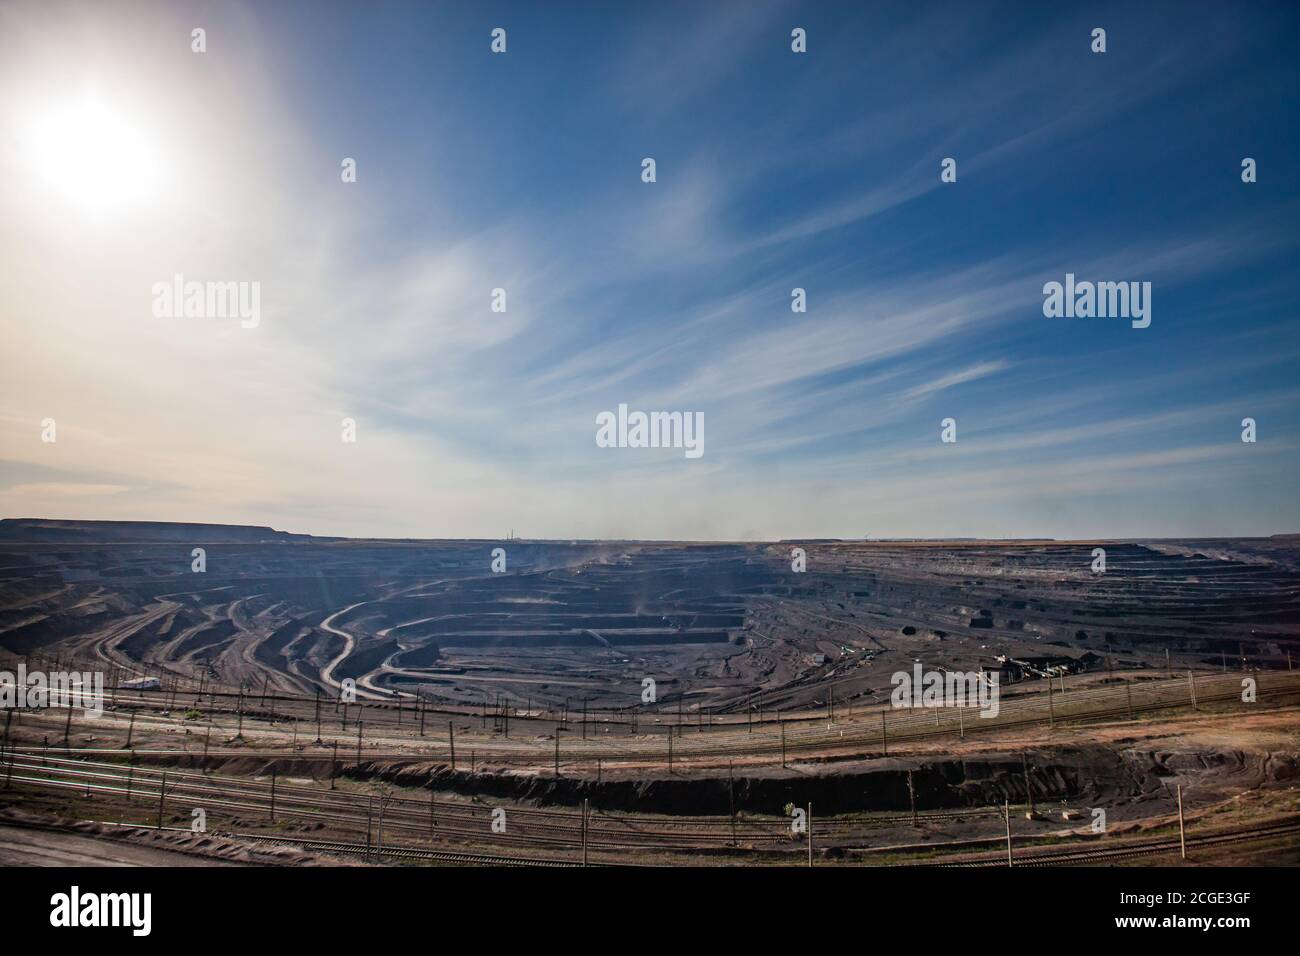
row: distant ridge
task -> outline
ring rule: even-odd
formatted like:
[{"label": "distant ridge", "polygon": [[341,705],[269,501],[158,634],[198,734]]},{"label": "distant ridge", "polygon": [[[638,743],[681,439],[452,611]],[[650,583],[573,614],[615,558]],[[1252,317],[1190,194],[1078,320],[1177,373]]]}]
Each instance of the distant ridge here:
[{"label": "distant ridge", "polygon": [[202,542],[259,542],[329,540],[315,539],[311,535],[282,532],[268,527],[182,522],[43,519],[36,518],[0,518],[0,540],[90,542],[146,542],[151,541]]},{"label": "distant ridge", "polygon": [[[774,541],[717,541],[694,539],[556,538],[399,538],[326,536],[280,531],[268,526],[236,525],[219,523],[35,518],[0,518],[0,541],[92,543],[100,542],[176,542],[200,544],[207,542],[253,543],[297,542],[379,542],[393,544],[417,544],[436,541],[481,542],[511,541],[518,544],[701,544],[827,544],[934,544],[957,543],[1048,544],[1059,541],[1052,537],[1008,538],[952,537],[788,538]],[[1263,537],[1241,536],[1222,538],[1195,536],[1170,538],[1094,539],[1100,541],[1162,541],[1269,540],[1300,544],[1300,533],[1284,532]]]}]

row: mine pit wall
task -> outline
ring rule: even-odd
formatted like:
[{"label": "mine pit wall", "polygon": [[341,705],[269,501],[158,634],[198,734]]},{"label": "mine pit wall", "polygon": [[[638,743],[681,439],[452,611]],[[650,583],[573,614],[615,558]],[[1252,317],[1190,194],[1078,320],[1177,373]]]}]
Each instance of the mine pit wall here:
[{"label": "mine pit wall", "polygon": [[[779,771],[759,776],[737,774],[734,780],[736,810],[778,815],[791,803],[802,806],[811,801],[818,813],[830,815],[866,811],[909,811],[907,771],[912,769],[918,811],[1026,803],[1026,779],[1020,753],[932,761],[879,760],[855,769],[840,766],[824,774],[792,776]],[[461,794],[529,801],[542,805],[577,806],[585,797],[598,809],[678,815],[727,815],[731,804],[727,776],[664,777],[636,780],[541,777],[490,771],[474,773],[416,762],[365,763],[346,772],[360,779],[380,779],[403,786],[449,790]],[[1276,754],[1200,753],[1174,755],[1141,751],[1118,752],[1098,746],[1026,754],[1034,801],[1047,809],[1061,802],[1105,806],[1166,796],[1164,779],[1178,773],[1232,772],[1246,765],[1274,768],[1257,774],[1259,782],[1300,776],[1295,755],[1281,761]]]},{"label": "mine pit wall", "polygon": [[[585,797],[597,809],[680,815],[728,815],[730,806],[729,782],[725,776],[624,780],[538,777],[499,773],[469,773],[442,767],[431,772],[426,766],[375,766],[363,764],[358,773],[353,767],[348,774],[383,779],[404,786],[433,786],[467,795],[534,801],[541,805],[577,806]],[[878,767],[823,776],[736,776],[734,781],[736,810],[780,816],[791,803],[802,806],[811,800],[818,813],[828,815],[861,811],[905,811],[910,808],[906,763],[881,760]],[[994,757],[971,761],[946,761],[913,767],[918,809],[944,809],[1001,804],[1005,798],[1017,803],[1024,800],[1024,778],[1019,757]],[[1077,774],[1051,764],[1030,771],[1036,800],[1066,799],[1080,790]]]},{"label": "mine pit wall", "polygon": [[[1191,785],[1194,792],[1216,800],[1258,786],[1292,787],[1300,776],[1300,753],[1227,750],[1115,750],[1099,746],[1026,753],[1034,801],[1040,811],[1053,812],[1065,801],[1073,808],[1096,806],[1112,808],[1158,799],[1172,806],[1174,780]],[[812,804],[819,815],[910,810],[906,771],[913,770],[917,811],[1025,804],[1025,777],[1020,753],[932,761],[880,760],[819,775],[790,775],[776,769],[763,776],[739,774],[734,779],[737,812],[783,815],[787,804]],[[584,798],[600,810],[691,816],[726,816],[731,811],[727,776],[666,777],[632,780],[537,776],[491,771],[469,772],[423,761],[363,761],[360,765],[344,764],[339,775],[360,780],[382,780],[404,787],[454,792],[462,795],[535,802],[539,806],[577,807]],[[323,754],[318,760],[275,760],[255,755],[225,756],[180,753],[147,761],[151,765],[267,778],[275,769],[282,780],[304,776],[327,781],[333,769],[331,757]]]}]

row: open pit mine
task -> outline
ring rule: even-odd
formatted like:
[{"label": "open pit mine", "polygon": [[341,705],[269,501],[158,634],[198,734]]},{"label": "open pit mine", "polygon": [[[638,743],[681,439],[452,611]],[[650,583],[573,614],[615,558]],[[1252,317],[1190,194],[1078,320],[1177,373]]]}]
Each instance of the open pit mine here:
[{"label": "open pit mine", "polygon": [[0,862],[23,864],[54,858],[84,862],[567,866],[598,865],[1110,865],[1134,862],[1300,863],[1300,538],[1096,541],[787,541],[770,543],[597,541],[331,539],[236,525],[0,520]]}]

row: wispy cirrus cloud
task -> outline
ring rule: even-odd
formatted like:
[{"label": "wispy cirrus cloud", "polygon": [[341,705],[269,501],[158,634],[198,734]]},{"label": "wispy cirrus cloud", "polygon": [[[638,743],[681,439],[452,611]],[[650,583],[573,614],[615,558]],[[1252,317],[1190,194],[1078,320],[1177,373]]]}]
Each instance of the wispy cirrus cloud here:
[{"label": "wispy cirrus cloud", "polygon": [[[145,21],[87,10],[70,35],[40,5],[6,7],[0,62],[4,107],[57,94],[67,76],[94,77],[130,106],[164,146],[176,192],[114,224],[51,214],[13,146],[0,146],[1,212],[16,237],[3,242],[4,340],[13,370],[0,385],[10,513],[244,521],[323,533],[487,535],[512,526],[532,535],[653,537],[833,535],[886,527],[899,534],[1053,534],[1099,532],[1197,531],[1209,518],[1203,490],[1241,479],[1245,453],[1268,489],[1231,504],[1239,530],[1279,530],[1300,516],[1265,479],[1295,473],[1297,421],[1287,318],[1298,288],[1291,272],[1297,187],[1272,176],[1251,193],[1235,180],[1236,151],[1278,156],[1297,144],[1265,93],[1295,77],[1290,65],[1242,77],[1270,28],[1218,15],[1211,33],[1116,9],[1114,55],[1090,61],[1077,15],[1044,12],[1011,43],[988,41],[1000,18],[976,11],[829,10],[795,4],[658,11],[585,10],[583,25],[605,42],[566,48],[565,11],[543,25],[520,8],[509,60],[491,61],[476,27],[455,11],[423,12],[448,40],[438,62],[382,61],[386,18],[344,9],[298,30],[252,6],[206,12],[222,42],[200,59],[175,43],[194,17],[184,5]],[[1041,283],[1065,273],[1155,282],[1155,323],[1146,331],[1042,318]],[[705,412],[708,451],[698,463],[595,448],[594,414],[619,404]],[[177,273],[260,280],[267,314],[255,333],[209,321],[158,321],[149,313],[149,286]],[[336,72],[368,79],[350,90],[312,60],[321,45],[341,52]],[[806,61],[787,51],[794,18],[811,31]],[[1233,441],[1245,415],[1262,419],[1259,447]],[[338,182],[341,156],[359,157],[359,183]],[[958,419],[957,446],[937,442],[940,417]],[[939,182],[939,158],[958,158],[958,183]],[[38,422],[57,418],[59,443],[40,443]],[[659,182],[639,182],[642,157],[657,158]],[[341,418],[357,419],[358,443],[340,442]],[[808,312],[790,311],[793,287],[807,290]],[[489,308],[496,287],[509,295],[505,313]]]}]

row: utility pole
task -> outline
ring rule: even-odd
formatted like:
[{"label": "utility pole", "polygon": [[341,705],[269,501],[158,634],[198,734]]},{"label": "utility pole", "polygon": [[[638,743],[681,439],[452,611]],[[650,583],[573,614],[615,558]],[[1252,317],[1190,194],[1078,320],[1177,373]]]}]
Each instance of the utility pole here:
[{"label": "utility pole", "polygon": [[357,722],[357,761],[358,769],[360,768],[362,751],[363,725],[364,721],[359,718]]},{"label": "utility pole", "polygon": [[165,800],[166,773],[163,771],[161,779],[159,797],[158,819],[157,827],[160,831],[163,828]]},{"label": "utility pole", "polygon": [[883,755],[888,756],[888,743],[886,717],[886,712],[882,709],[881,714],[882,744]]},{"label": "utility pole", "polygon": [[1033,795],[1031,781],[1027,763],[1027,758],[1026,754],[1022,752],[1022,765],[1024,776],[1028,807],[1028,812],[1031,819],[1034,815],[1034,810]]},{"label": "utility pole", "polygon": [[137,713],[133,710],[129,719],[128,732],[125,745],[125,749],[130,749],[132,745],[133,730],[136,714]]},{"label": "utility pole", "polygon": [[811,802],[807,804],[807,831],[808,853],[808,864],[809,868],[813,867],[813,819],[812,815]]},{"label": "utility pole", "polygon": [[736,813],[734,791],[734,784],[733,763],[729,759],[729,778],[728,776],[729,790],[730,818],[731,826],[732,846],[738,846],[736,831]]},{"label": "utility pole", "polygon": [[330,785],[331,790],[336,790],[336,780],[338,769],[338,740],[333,740],[333,755],[331,764]]},{"label": "utility pole", "polygon": [[1006,830],[1007,862],[1008,867],[1013,866],[1012,843],[1009,812],[1009,799],[1004,802],[1004,815]]},{"label": "utility pole", "polygon": [[1050,675],[1049,674],[1048,679],[1049,720],[1049,727],[1054,727],[1054,708],[1052,684]]},{"label": "utility pole", "polygon": [[365,855],[366,860],[371,857],[372,837],[373,794],[368,796],[367,809],[367,829]]},{"label": "utility pole", "polygon": [[[582,806],[582,865],[587,867],[588,859],[588,827],[589,805],[588,799],[584,798]],[[584,720],[585,718],[585,706],[584,708]]]},{"label": "utility pole", "polygon": [[1194,710],[1198,709],[1195,685],[1193,672],[1189,669],[1188,675],[1191,703]]},{"label": "utility pole", "polygon": [[911,823],[913,827],[917,826],[917,818],[916,801],[914,785],[913,770],[909,769],[907,772],[907,778],[910,802],[911,810]]},{"label": "utility pole", "polygon": [[1180,854],[1182,859],[1186,861],[1185,826],[1183,804],[1181,794],[1181,784],[1177,784],[1177,799],[1179,820],[1180,836]]},{"label": "utility pole", "polygon": [[456,769],[456,764],[454,740],[454,730],[453,721],[448,721],[449,735],[449,743],[451,766],[453,773]]},{"label": "utility pole", "polygon": [[782,763],[781,763],[783,770],[786,766],[786,749],[785,726],[785,722],[783,718],[780,723],[781,737],[781,745]]},{"label": "utility pole", "polygon": [[275,820],[276,787],[277,779],[277,771],[273,766],[271,774],[270,807],[270,822],[274,824]]},{"label": "utility pole", "polygon": [[321,745],[321,727],[320,704],[320,690],[318,686],[315,690],[315,720],[317,732],[315,742],[317,745]]},{"label": "utility pole", "polygon": [[13,716],[13,709],[6,709],[6,716],[3,746],[0,746],[0,753],[8,753],[10,734],[10,728]]}]

